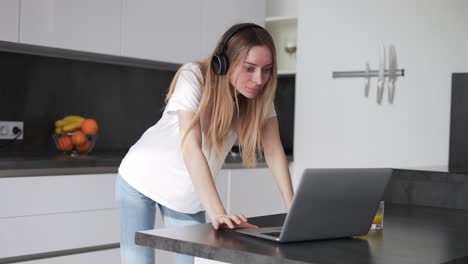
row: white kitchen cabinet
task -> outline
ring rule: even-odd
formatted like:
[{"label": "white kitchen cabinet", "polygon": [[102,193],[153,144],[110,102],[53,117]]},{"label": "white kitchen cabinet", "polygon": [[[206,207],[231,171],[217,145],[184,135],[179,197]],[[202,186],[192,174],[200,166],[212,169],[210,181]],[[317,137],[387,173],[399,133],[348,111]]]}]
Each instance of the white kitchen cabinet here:
[{"label": "white kitchen cabinet", "polygon": [[[191,1],[177,0],[170,1],[156,0],[123,0],[119,1],[107,0],[96,1],[88,0],[77,1],[69,0],[24,0],[20,1],[10,0],[5,0],[0,7],[6,6],[0,10],[0,36],[23,43],[99,53],[116,55],[176,63],[184,63],[209,57],[221,35],[231,25],[242,22],[253,22],[264,26],[266,0],[251,1],[245,0],[195,0]],[[11,9],[17,10],[11,13]]]},{"label": "white kitchen cabinet", "polygon": [[74,212],[115,208],[114,185],[117,174],[109,174],[68,175],[50,176],[4,178],[0,179],[0,201],[10,201],[0,203],[0,219],[18,216],[28,216]]},{"label": "white kitchen cabinet", "polygon": [[119,221],[115,201],[115,184],[116,174],[70,175],[5,178],[0,179],[0,246],[0,258],[9,257],[94,246],[117,243],[119,242]]},{"label": "white kitchen cabinet", "polygon": [[177,63],[185,63],[200,58],[201,28],[200,0],[190,0],[192,1],[178,0],[167,1],[159,0],[123,0],[122,31],[122,55],[124,56],[141,58],[153,60]]},{"label": "white kitchen cabinet", "polygon": [[230,177],[229,179],[230,172],[231,170],[224,169],[219,172],[219,173],[214,179],[217,190],[221,200],[224,206],[227,208],[229,207],[229,185]]},{"label": "white kitchen cabinet", "polygon": [[263,25],[265,16],[265,0],[254,1],[242,0],[227,0],[223,1],[207,0],[185,1],[181,0],[171,1],[162,1],[140,0],[136,1],[124,0],[122,22],[122,55],[126,56],[178,63],[183,63],[208,58],[222,34],[226,30],[233,24],[243,22],[252,22]]},{"label": "white kitchen cabinet", "polygon": [[95,210],[67,213],[60,213],[29,216],[18,216],[7,218],[1,218],[0,221],[0,257],[10,257],[72,249],[116,243],[119,243],[119,225],[117,209],[106,209],[102,210]]},{"label": "white kitchen cabinet", "polygon": [[0,3],[0,41],[18,42],[18,37],[19,15],[19,5],[20,1],[16,0],[1,0]]},{"label": "white kitchen cabinet", "polygon": [[21,5],[19,41],[23,43],[77,50],[108,54],[119,55],[120,51],[121,33],[120,35],[122,6],[120,1],[110,0],[102,0],[98,1],[88,0],[82,0],[78,1],[72,0],[21,0]]},{"label": "white kitchen cabinet", "polygon": [[256,169],[243,169],[231,170],[229,175],[230,179],[229,198],[229,213],[242,213],[249,217],[285,213],[286,209],[279,190],[269,168],[260,168]]},{"label": "white kitchen cabinet", "polygon": [[227,0],[223,1],[215,0],[201,0],[202,5],[201,14],[202,30],[201,59],[207,58],[216,47],[217,42],[225,31],[234,24],[244,22],[251,22],[263,26],[266,14],[266,0],[258,0],[254,1],[246,0]]}]

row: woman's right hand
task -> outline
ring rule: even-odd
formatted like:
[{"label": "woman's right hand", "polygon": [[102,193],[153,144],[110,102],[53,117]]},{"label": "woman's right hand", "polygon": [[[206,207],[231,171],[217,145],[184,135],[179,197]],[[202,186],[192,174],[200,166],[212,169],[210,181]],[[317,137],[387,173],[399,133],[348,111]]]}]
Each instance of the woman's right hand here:
[{"label": "woman's right hand", "polygon": [[218,215],[212,218],[212,225],[215,230],[217,230],[220,228],[228,228],[232,229],[245,228],[258,228],[258,226],[256,226],[247,222],[247,219],[244,215],[240,214],[230,214],[232,215],[225,214],[221,214],[223,215]]}]

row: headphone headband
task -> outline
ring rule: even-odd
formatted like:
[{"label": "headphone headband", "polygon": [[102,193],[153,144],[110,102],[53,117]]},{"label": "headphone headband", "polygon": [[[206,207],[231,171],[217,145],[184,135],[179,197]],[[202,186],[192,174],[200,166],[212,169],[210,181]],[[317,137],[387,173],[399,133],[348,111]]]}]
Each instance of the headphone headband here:
[{"label": "headphone headband", "polygon": [[225,36],[220,43],[219,46],[217,54],[224,54],[226,47],[226,46],[228,42],[235,34],[244,29],[251,28],[262,28],[262,27],[256,24],[252,23],[240,23],[242,24],[237,24],[233,26],[226,32]]},{"label": "headphone headband", "polygon": [[229,62],[228,58],[225,53],[227,43],[235,34],[244,29],[249,28],[263,28],[257,24],[251,23],[241,23],[235,25],[228,29],[228,30],[225,34],[225,36],[220,42],[217,53],[213,56],[211,62],[211,66],[215,74],[222,75],[226,74],[229,67]]}]

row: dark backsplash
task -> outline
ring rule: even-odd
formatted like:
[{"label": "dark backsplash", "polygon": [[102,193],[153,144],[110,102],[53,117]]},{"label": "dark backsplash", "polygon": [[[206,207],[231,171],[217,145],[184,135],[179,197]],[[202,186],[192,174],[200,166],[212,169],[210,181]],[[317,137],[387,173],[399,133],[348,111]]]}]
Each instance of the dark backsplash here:
[{"label": "dark backsplash", "polygon": [[[24,139],[0,149],[0,154],[17,153],[31,153],[56,152],[52,137],[55,121],[67,115],[75,114],[97,119],[100,129],[99,136],[93,152],[125,152],[138,139],[145,130],[160,119],[164,105],[164,97],[177,67],[171,66],[169,71],[147,67],[138,67],[138,65],[127,65],[119,63],[119,57],[104,55],[105,63],[96,55],[97,61],[76,59],[81,56],[79,52],[74,52],[72,58],[68,58],[11,52],[0,49],[0,74],[1,78],[0,95],[0,121],[24,121]],[[280,124],[281,137],[287,154],[292,155],[294,120],[294,75],[279,77],[275,103]],[[46,48],[47,54],[54,54],[54,49]],[[6,144],[7,140],[0,140],[0,145]],[[63,54],[68,51],[58,50]]]},{"label": "dark backsplash", "polygon": [[287,155],[292,156],[293,154],[294,119],[295,99],[295,75],[284,75],[278,77],[277,85],[277,89],[275,97],[275,104],[278,120],[280,132],[281,140],[285,151]]},{"label": "dark backsplash", "polygon": [[[56,150],[52,138],[55,120],[71,114],[76,114],[96,119],[100,128],[99,136],[94,151],[124,151],[136,141],[146,129],[153,124],[161,117],[164,104],[164,97],[175,71],[167,71],[74,60],[4,52],[0,52],[0,74],[2,78],[0,89],[0,120],[11,121],[24,121],[24,140],[16,142],[0,150],[0,152],[51,152]],[[6,141],[2,140],[0,144]]]}]

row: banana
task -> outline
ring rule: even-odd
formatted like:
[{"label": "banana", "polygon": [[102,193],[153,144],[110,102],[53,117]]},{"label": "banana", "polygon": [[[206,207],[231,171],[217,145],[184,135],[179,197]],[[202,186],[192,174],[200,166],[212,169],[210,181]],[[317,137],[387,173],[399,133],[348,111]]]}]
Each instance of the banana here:
[{"label": "banana", "polygon": [[64,132],[68,132],[81,127],[82,122],[76,121],[74,122],[68,123],[62,127],[62,128]]},{"label": "banana", "polygon": [[68,121],[83,121],[84,119],[84,118],[78,115],[70,115],[65,117],[61,120]]},{"label": "banana", "polygon": [[69,124],[76,122],[83,122],[84,120],[84,118],[80,116],[76,115],[69,115],[60,120],[58,120],[55,122],[55,126],[58,127],[62,127]]},{"label": "banana", "polygon": [[71,115],[67,116],[62,119],[55,121],[55,132],[57,135],[61,135],[65,132],[69,132],[77,129],[80,128],[85,118],[82,117],[77,115]]},{"label": "banana", "polygon": [[58,120],[55,122],[55,126],[58,127],[63,127],[63,126],[68,124],[72,122],[73,121]]}]

